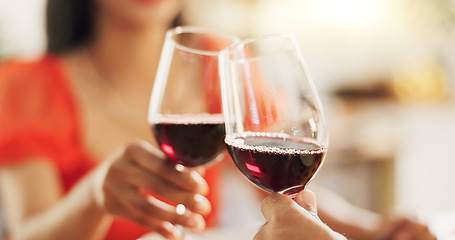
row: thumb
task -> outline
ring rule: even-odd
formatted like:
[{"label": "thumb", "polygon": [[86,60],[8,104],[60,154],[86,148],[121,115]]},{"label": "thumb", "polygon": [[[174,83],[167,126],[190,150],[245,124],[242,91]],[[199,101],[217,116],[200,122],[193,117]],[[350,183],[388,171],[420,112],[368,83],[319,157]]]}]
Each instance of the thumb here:
[{"label": "thumb", "polygon": [[294,204],[295,205],[292,200],[292,199],[284,195],[275,193],[268,196],[263,200],[261,209],[263,214],[263,215],[268,222],[270,218],[271,218],[277,214],[281,214],[283,211],[283,209],[286,209],[290,207]]},{"label": "thumb", "polygon": [[312,191],[308,190],[304,190],[302,191],[296,195],[294,199],[297,204],[304,208],[311,213],[317,216],[317,210],[316,199],[315,195]]}]

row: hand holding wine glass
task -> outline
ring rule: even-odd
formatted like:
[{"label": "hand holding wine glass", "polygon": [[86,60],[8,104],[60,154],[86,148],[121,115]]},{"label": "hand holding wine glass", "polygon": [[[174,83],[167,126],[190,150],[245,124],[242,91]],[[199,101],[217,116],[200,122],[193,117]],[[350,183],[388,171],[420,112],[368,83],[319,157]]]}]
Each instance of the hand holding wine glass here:
[{"label": "hand holding wine glass", "polygon": [[302,190],[315,174],[323,162],[327,150],[328,136],[322,111],[321,104],[295,39],[292,35],[268,35],[239,42],[223,50],[220,54],[220,76],[222,84],[223,108],[225,118],[226,130],[225,142],[229,152],[237,167],[248,180],[263,190],[273,193],[282,193],[292,197]]},{"label": "hand holding wine glass", "polygon": [[[195,230],[204,228],[205,223],[201,215],[210,211],[210,202],[201,196],[208,191],[208,185],[200,175],[177,171],[173,165],[165,160],[165,155],[144,139],[126,144],[112,154],[93,171],[88,181],[93,181],[93,194],[99,208],[115,216],[119,216],[142,225],[151,231],[156,232],[169,239],[176,239],[181,235],[174,225],[181,225]],[[177,214],[174,207],[161,201],[161,199],[183,203],[194,211],[183,214]],[[153,192],[153,196],[143,194]]]}]

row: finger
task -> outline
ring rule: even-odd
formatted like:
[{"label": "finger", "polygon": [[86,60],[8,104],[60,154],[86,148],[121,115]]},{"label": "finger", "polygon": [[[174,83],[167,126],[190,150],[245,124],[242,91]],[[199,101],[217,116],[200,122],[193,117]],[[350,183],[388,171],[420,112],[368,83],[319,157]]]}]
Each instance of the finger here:
[{"label": "finger", "polygon": [[125,203],[121,202],[121,207],[126,210],[123,216],[132,221],[145,227],[151,231],[156,232],[168,239],[180,239],[181,235],[180,231],[170,222],[154,218],[151,216],[145,216],[129,205]]},{"label": "finger", "polygon": [[205,195],[208,191],[208,184],[197,172],[193,171],[180,171],[176,169],[174,163],[173,165],[170,161],[166,161],[162,158],[162,154],[156,156],[156,149],[150,144],[144,141],[142,141],[129,145],[126,150],[126,154],[130,157],[132,161],[151,172],[156,174],[184,190]]},{"label": "finger", "polygon": [[[139,224],[147,228],[151,231],[156,232],[160,234],[164,237],[170,239],[180,239],[181,233],[169,222],[164,221],[153,217],[154,216],[145,216],[140,212],[125,201],[120,200],[125,195],[120,193],[124,193],[128,194],[128,188],[122,188],[121,190],[117,184],[114,190],[111,186],[107,186],[106,191],[109,191],[110,199],[106,204],[106,209],[112,214],[123,217]],[[120,191],[115,191],[115,189],[120,189]]]},{"label": "finger", "polygon": [[396,240],[400,240],[409,239],[411,235],[413,222],[411,219],[405,217],[401,217],[390,215],[392,216],[386,216],[386,221],[388,221],[388,223],[385,230],[391,232],[392,239]]},{"label": "finger", "polygon": [[267,222],[261,226],[258,231],[255,235],[253,239],[254,240],[261,240],[266,239],[265,236],[267,236]]},{"label": "finger", "polygon": [[414,222],[413,224],[413,228],[412,230],[414,234],[413,235],[414,238],[417,239],[426,240],[430,240],[435,238],[430,229],[427,225],[420,222]]},{"label": "finger", "polygon": [[258,231],[260,232],[257,232],[253,238],[253,240],[262,240],[266,238],[264,237],[265,235],[262,231]]},{"label": "finger", "polygon": [[128,180],[130,183],[141,188],[143,188],[159,196],[176,205],[181,204],[195,212],[202,214],[208,214],[211,210],[210,202],[204,197],[202,195],[184,191],[166,180],[157,175],[149,174],[142,169],[136,166],[130,166],[131,176]]},{"label": "finger", "polygon": [[278,212],[290,207],[294,203],[291,198],[288,197],[284,195],[275,193],[268,196],[263,200],[261,210],[266,220],[268,221]]},{"label": "finger", "polygon": [[179,218],[179,216],[183,217],[185,217],[181,219],[186,222],[181,224],[180,223],[176,223],[176,224],[184,226],[186,226],[192,230],[195,231],[200,231],[204,229],[205,229],[205,221],[203,217],[201,215],[197,214],[187,211],[183,205],[183,212],[181,211],[182,209],[177,210],[177,207],[172,206],[155,198],[151,196],[148,196],[147,199],[148,202],[153,205],[158,206],[170,212],[172,215],[170,222],[179,222],[171,219]]},{"label": "finger", "polygon": [[295,196],[294,201],[295,199],[295,202],[304,208],[311,213],[317,215],[317,207],[315,194],[310,190],[305,190],[307,189],[303,190]]},{"label": "finger", "polygon": [[204,167],[197,167],[194,169],[200,176],[204,176],[206,172],[206,168]]},{"label": "finger", "polygon": [[166,221],[175,224],[184,226],[193,229],[200,229],[205,227],[205,223],[203,218],[198,214],[192,213],[188,211],[183,214],[177,214],[176,208],[170,205],[151,197],[146,198],[143,196],[137,193],[137,191],[133,189],[128,190],[123,192],[121,200],[124,205],[127,206],[131,213],[133,213],[132,217],[138,222],[145,224],[152,220],[152,224],[155,220]]}]

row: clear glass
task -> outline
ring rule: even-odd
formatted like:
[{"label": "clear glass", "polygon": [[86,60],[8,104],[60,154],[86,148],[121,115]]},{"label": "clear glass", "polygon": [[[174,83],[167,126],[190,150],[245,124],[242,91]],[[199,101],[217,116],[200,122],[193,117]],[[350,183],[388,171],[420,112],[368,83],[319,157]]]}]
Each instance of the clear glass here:
[{"label": "clear glass", "polygon": [[178,27],[168,31],[166,36],[149,105],[148,121],[151,127],[154,136],[167,158],[176,164],[191,168],[205,166],[220,158],[225,149],[224,142],[224,119],[222,115],[221,98],[218,68],[218,57],[219,51],[235,42],[239,41],[236,37],[210,29],[198,27]]},{"label": "clear glass", "polygon": [[323,163],[328,145],[328,134],[321,104],[317,93],[296,41],[293,35],[268,35],[241,41],[221,51],[219,57],[219,65],[226,133],[225,142],[229,153],[238,168],[247,179],[258,187],[266,191],[281,193],[293,197],[304,188],[306,184],[310,181]]},{"label": "clear glass", "polygon": [[[183,171],[188,168],[206,167],[222,158],[225,150],[224,138],[225,134],[224,119],[222,113],[220,84],[218,70],[218,55],[220,50],[240,40],[236,37],[207,28],[186,26],[173,28],[167,32],[160,59],[149,105],[148,119],[153,135],[161,149],[166,155],[168,159],[176,165],[176,169]],[[183,214],[185,208],[181,203],[177,207],[177,212]],[[188,234],[184,232],[184,239],[190,239]]]}]

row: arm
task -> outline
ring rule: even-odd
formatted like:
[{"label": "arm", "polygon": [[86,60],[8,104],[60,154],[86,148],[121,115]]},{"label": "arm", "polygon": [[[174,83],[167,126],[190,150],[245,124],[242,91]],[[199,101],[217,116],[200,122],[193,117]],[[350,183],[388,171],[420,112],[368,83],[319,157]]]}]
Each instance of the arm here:
[{"label": "arm", "polygon": [[[413,219],[406,217],[391,215],[381,215],[371,211],[354,206],[341,197],[330,191],[325,189],[312,186],[318,196],[318,212],[321,219],[329,226],[336,231],[344,234],[350,238],[355,239],[375,240],[390,239],[411,239],[434,240],[436,239],[427,226]],[[405,236],[408,238],[399,238]]]},{"label": "arm", "polygon": [[335,230],[343,233],[355,239],[369,239],[368,236],[377,229],[379,228],[382,219],[380,215],[355,206],[351,204],[336,194],[325,189],[313,186],[313,189],[317,195],[319,200],[318,203],[318,212],[321,219]]},{"label": "arm", "polygon": [[[100,239],[107,229],[112,215],[123,217],[143,225],[151,230],[155,231],[168,238],[175,238],[179,236],[174,226],[176,224],[195,229],[203,228],[204,221],[201,215],[211,210],[207,199],[201,195],[207,192],[207,184],[200,175],[193,171],[178,172],[168,161],[164,161],[162,154],[147,142],[135,142],[120,149],[91,173],[84,178],[66,195],[62,196],[56,170],[47,161],[30,161],[24,162],[20,165],[4,168],[1,172],[1,186],[12,239]],[[173,203],[182,203],[194,212],[188,211],[182,215],[177,214],[174,207],[151,197],[146,197],[144,191],[151,192]]]},{"label": "arm", "polygon": [[11,239],[97,239],[107,228],[110,218],[95,203],[93,193],[90,184],[90,176],[84,179],[66,196],[62,198],[62,192],[57,172],[53,166],[48,160],[36,159],[24,160],[22,164],[3,168],[0,175],[1,188],[5,211]]}]

